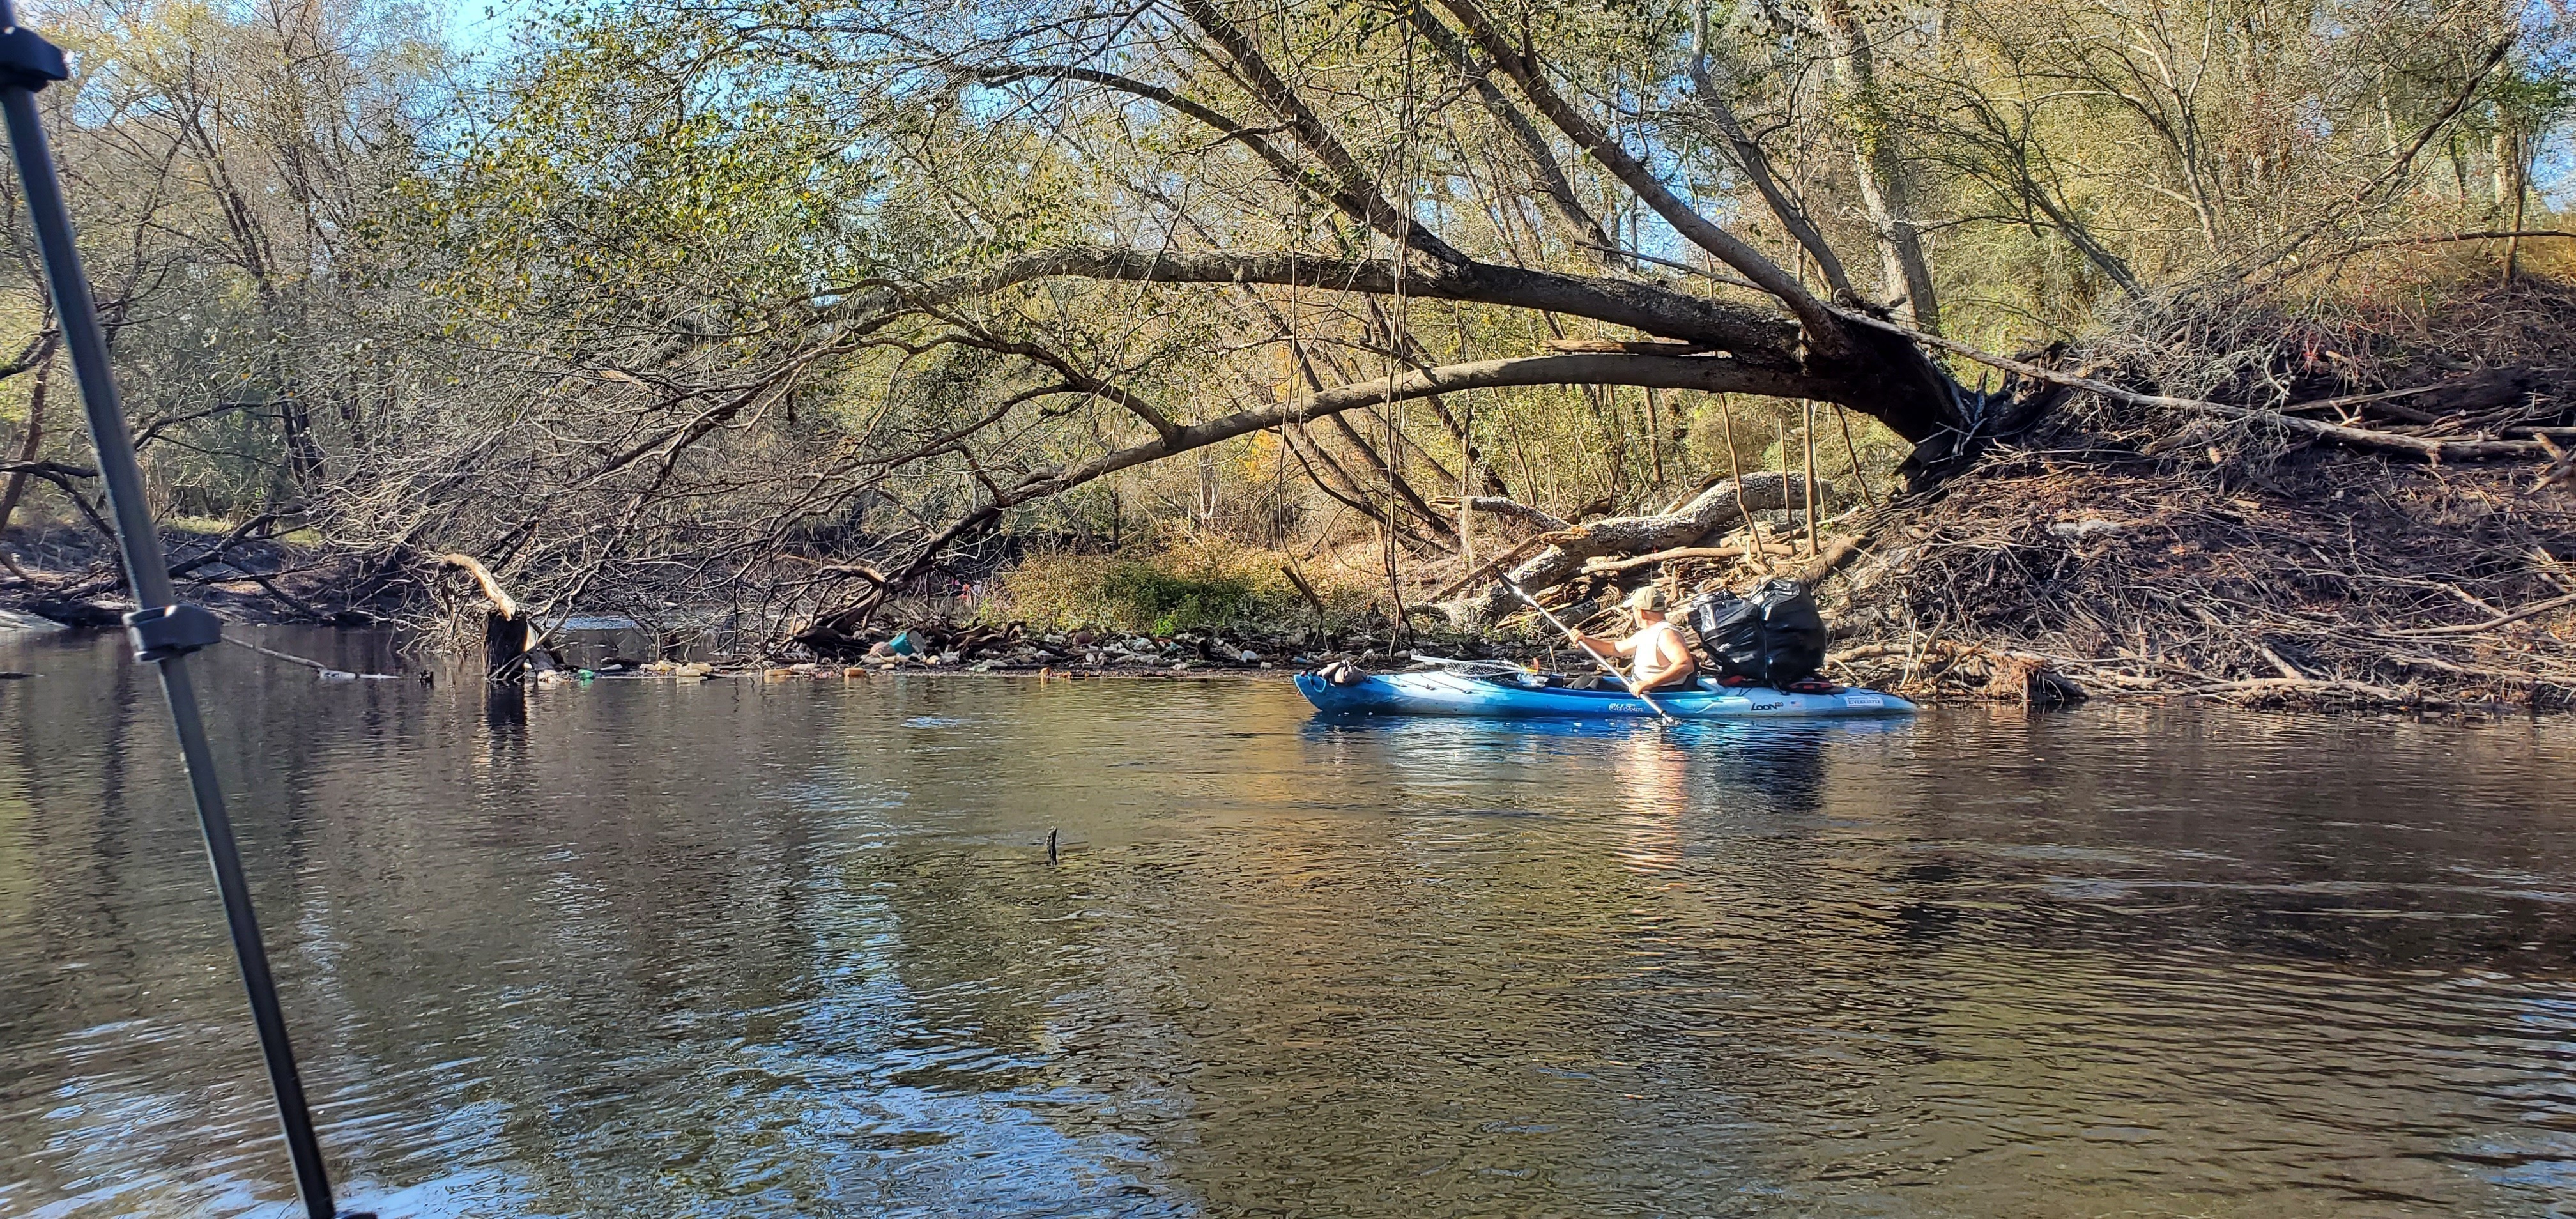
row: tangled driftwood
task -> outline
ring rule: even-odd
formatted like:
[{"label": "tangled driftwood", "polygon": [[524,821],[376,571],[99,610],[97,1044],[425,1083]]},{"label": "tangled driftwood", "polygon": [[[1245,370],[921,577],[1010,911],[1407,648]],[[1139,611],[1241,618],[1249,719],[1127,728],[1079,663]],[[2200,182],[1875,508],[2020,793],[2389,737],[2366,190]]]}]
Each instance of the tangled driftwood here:
[{"label": "tangled driftwood", "polygon": [[864,630],[888,597],[891,588],[887,577],[873,566],[862,564],[825,564],[798,556],[786,556],[828,577],[858,581],[861,587],[854,595],[839,598],[790,635],[791,639],[821,654],[834,654],[865,649],[873,640]]},{"label": "tangled driftwood", "polygon": [[[1671,513],[1602,519],[1542,535],[1545,548],[1510,571],[1511,580],[1532,593],[1551,588],[1583,572],[1587,561],[1605,557],[1623,557],[1694,546],[1745,521],[1747,513],[1801,506],[1806,498],[1806,485],[1801,475],[1765,472],[1715,483]],[[1449,607],[1451,619],[1478,628],[1495,622],[1512,607],[1511,597],[1497,589],[1476,592]],[[1832,489],[1819,480],[1816,499],[1824,503]]]},{"label": "tangled driftwood", "polygon": [[2511,470],[2447,471],[2344,460],[2270,467],[2259,485],[2235,466],[2179,478],[2140,459],[2075,466],[2025,458],[2000,458],[1961,479],[1962,493],[1917,509],[1889,533],[1887,547],[1855,573],[1837,618],[1849,641],[1828,670],[1839,678],[1921,694],[1960,693],[2024,702],[2063,701],[2073,689],[2132,695],[2188,695],[2267,705],[2442,708],[2482,703],[2563,708],[2576,694],[2576,565],[2563,556],[2568,505],[2553,492],[2529,490]]}]

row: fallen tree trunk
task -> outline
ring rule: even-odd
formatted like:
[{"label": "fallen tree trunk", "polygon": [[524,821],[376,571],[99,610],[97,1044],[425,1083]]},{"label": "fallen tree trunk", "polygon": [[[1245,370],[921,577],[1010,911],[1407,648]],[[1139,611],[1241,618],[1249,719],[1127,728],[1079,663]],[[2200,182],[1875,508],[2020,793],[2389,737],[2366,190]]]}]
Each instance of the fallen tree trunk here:
[{"label": "fallen tree trunk", "polygon": [[[1572,523],[1539,509],[1502,496],[1473,496],[1466,500],[1464,506],[1471,511],[1514,518],[1548,531],[1561,531],[1573,527]],[[1443,505],[1458,502],[1454,500],[1443,500]]]},{"label": "fallen tree trunk", "polygon": [[[1744,557],[1756,548],[1737,544],[1713,547],[1699,546],[1680,547],[1626,558],[1598,558],[1586,561],[1582,569],[1584,575],[1613,575],[1640,568],[1674,561],[1735,559]],[[1797,552],[1793,546],[1776,543],[1764,543],[1758,549],[1761,554],[1793,558]]]},{"label": "fallen tree trunk", "polygon": [[[1690,546],[1711,534],[1743,522],[1745,512],[1784,509],[1804,502],[1805,480],[1796,474],[1759,473],[1713,485],[1671,514],[1603,519],[1544,536],[1549,546],[1509,573],[1513,582],[1532,593],[1555,586],[1580,573],[1588,560],[1608,556],[1623,556]],[[1512,606],[1508,594],[1490,590],[1451,606],[1452,621],[1483,628],[1498,620]],[[1831,490],[1819,481],[1818,500],[1828,497]]]},{"label": "fallen tree trunk", "polygon": [[[1641,568],[1677,561],[1738,559],[1755,552],[1765,556],[1794,557],[1799,553],[1795,547],[1774,542],[1759,545],[1687,546],[1624,558],[1597,558],[1585,561],[1580,574],[1591,576],[1616,575]],[[1857,535],[1839,535],[1826,542],[1808,563],[1786,576],[1799,584],[1813,586],[1864,552],[1868,538]]]}]

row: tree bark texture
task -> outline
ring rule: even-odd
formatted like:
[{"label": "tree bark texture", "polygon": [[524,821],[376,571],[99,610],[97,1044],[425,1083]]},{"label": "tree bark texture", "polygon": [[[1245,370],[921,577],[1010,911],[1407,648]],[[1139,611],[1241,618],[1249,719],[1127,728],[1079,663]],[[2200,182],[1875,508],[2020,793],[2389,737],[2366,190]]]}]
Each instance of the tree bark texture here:
[{"label": "tree bark texture", "polygon": [[[1671,514],[1604,519],[1550,534],[1548,547],[1511,570],[1510,579],[1531,593],[1555,586],[1580,573],[1587,560],[1607,555],[1623,556],[1690,546],[1709,535],[1743,522],[1745,512],[1785,509],[1803,502],[1807,484],[1799,475],[1764,472],[1715,484]],[[1518,603],[1511,595],[1496,589],[1472,596],[1453,610],[1452,618],[1471,626],[1491,625]],[[1819,500],[1830,496],[1830,489],[1818,486]]]},{"label": "tree bark texture", "polygon": [[1881,259],[1884,291],[1905,297],[1895,312],[1917,329],[1937,334],[1940,329],[1938,302],[1912,204],[1897,132],[1879,91],[1869,34],[1848,0],[1822,0],[1818,12],[1827,34],[1836,105],[1842,127],[1853,141],[1857,183]]}]

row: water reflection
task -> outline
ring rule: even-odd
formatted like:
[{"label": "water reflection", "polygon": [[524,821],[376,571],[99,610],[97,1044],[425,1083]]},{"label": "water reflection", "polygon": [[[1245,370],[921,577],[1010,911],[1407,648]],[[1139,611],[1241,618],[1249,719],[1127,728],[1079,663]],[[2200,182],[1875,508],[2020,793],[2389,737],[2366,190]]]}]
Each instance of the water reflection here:
[{"label": "water reflection", "polygon": [[485,724],[495,738],[519,738],[527,724],[527,703],[529,692],[524,684],[506,684],[482,683],[484,696],[483,715]]},{"label": "water reflection", "polygon": [[[2563,727],[2456,729],[2131,710],[2036,718],[1969,712],[1831,726],[1319,722],[1284,684],[967,681],[601,683],[533,690],[501,716],[474,682],[320,684],[223,653],[210,662],[224,764],[329,1144],[359,1200],[398,1214],[1179,1213],[2548,1214],[2576,1188],[2576,818],[2552,792],[2576,750]],[[272,1214],[288,1193],[227,953],[151,686],[104,641],[11,650],[0,663],[46,676],[0,686],[0,1160],[0,1212]]]}]

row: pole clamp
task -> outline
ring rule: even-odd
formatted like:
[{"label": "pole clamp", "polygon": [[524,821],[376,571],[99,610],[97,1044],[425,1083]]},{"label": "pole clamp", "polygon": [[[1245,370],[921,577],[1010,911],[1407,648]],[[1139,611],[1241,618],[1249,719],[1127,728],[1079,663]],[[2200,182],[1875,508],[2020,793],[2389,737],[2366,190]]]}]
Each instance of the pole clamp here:
[{"label": "pole clamp", "polygon": [[221,620],[205,609],[190,604],[178,604],[124,614],[123,621],[136,648],[136,660],[143,662],[155,662],[180,656],[215,644],[221,640]]},{"label": "pole clamp", "polygon": [[0,86],[14,85],[34,91],[42,89],[46,84],[67,79],[68,71],[64,54],[59,48],[34,32],[21,26],[11,26],[0,30]]}]

